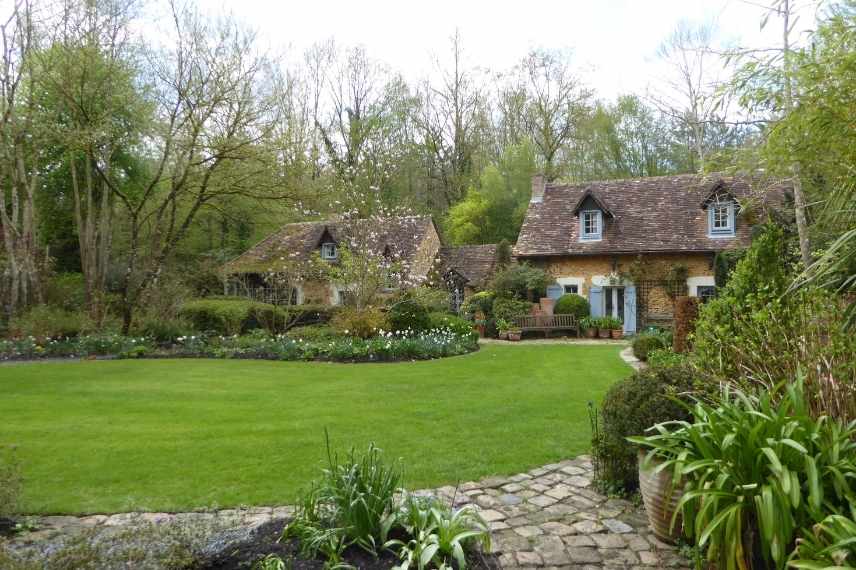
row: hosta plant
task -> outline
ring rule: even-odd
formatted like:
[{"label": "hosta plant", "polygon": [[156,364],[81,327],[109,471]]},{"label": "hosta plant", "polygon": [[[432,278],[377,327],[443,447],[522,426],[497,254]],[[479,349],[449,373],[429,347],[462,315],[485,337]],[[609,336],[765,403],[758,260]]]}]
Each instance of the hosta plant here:
[{"label": "hosta plant", "polygon": [[814,419],[810,416],[801,380],[780,389],[784,395],[776,400],[767,392],[756,395],[726,390],[718,407],[698,402],[692,409],[694,421],[668,422],[654,427],[655,435],[629,439],[652,449],[647,458],[657,457],[662,461],[658,469],[671,469],[676,483],[684,481],[683,496],[679,504],[688,535],[721,570],[776,567],[784,568],[799,532],[833,513],[852,512],[856,507],[856,423],[847,426],[825,417]]},{"label": "hosta plant", "polygon": [[792,556],[788,566],[794,568],[810,570],[833,569],[851,569],[856,568],[856,518],[850,518],[840,515],[831,515],[823,521],[817,524],[801,538],[797,542],[797,547]]}]

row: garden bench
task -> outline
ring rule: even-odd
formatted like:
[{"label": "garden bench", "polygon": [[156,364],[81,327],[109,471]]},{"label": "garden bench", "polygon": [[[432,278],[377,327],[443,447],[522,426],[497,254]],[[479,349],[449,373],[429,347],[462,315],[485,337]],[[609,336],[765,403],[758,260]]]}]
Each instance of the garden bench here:
[{"label": "garden bench", "polygon": [[577,336],[580,336],[580,329],[579,320],[573,315],[563,314],[561,315],[531,315],[515,318],[514,323],[522,332],[531,331],[543,331],[546,339],[550,331],[567,330],[571,330],[576,332]]}]

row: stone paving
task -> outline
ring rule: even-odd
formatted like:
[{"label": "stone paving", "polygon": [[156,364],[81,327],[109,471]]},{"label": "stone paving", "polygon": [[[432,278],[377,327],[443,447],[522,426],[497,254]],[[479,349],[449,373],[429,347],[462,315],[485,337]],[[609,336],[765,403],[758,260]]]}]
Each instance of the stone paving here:
[{"label": "stone paving", "polygon": [[[592,465],[588,455],[541,467],[509,477],[491,477],[478,481],[416,492],[423,495],[433,494],[458,506],[474,504],[491,527],[492,549],[505,569],[553,568],[558,569],[619,569],[690,568],[690,563],[679,555],[675,548],[657,540],[650,531],[643,510],[627,501],[605,497],[592,489]],[[128,513],[109,515],[42,517],[36,520],[39,530],[19,536],[15,541],[21,546],[54,540],[86,528],[130,525],[137,521],[158,523],[217,519],[222,524],[252,528],[275,518],[288,518],[294,511],[289,507],[258,507],[193,513]]]}]

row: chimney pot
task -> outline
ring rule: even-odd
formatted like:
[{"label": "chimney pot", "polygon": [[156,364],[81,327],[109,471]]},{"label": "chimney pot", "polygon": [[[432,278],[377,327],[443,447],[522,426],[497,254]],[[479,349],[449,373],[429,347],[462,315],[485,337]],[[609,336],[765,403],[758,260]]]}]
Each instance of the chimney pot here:
[{"label": "chimney pot", "polygon": [[542,174],[537,174],[532,177],[532,181],[531,202],[542,202],[544,197],[545,187],[545,176]]}]

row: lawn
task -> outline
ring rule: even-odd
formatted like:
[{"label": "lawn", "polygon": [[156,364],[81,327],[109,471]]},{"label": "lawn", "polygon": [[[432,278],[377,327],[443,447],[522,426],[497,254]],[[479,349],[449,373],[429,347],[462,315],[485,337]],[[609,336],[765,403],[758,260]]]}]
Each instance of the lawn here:
[{"label": "lawn", "polygon": [[223,360],[146,360],[0,366],[0,443],[17,443],[25,474],[24,510],[34,513],[85,513],[136,510],[187,510],[199,507],[289,503],[317,471],[324,457],[324,427],[328,428],[335,449],[362,448],[374,440],[390,458],[403,458],[406,484],[414,488],[466,481],[494,474],[509,474],[586,452],[590,437],[588,401],[599,402],[609,385],[632,371],[618,356],[619,346],[513,346],[490,345],[471,355],[424,362],[389,364],[342,364]]}]

